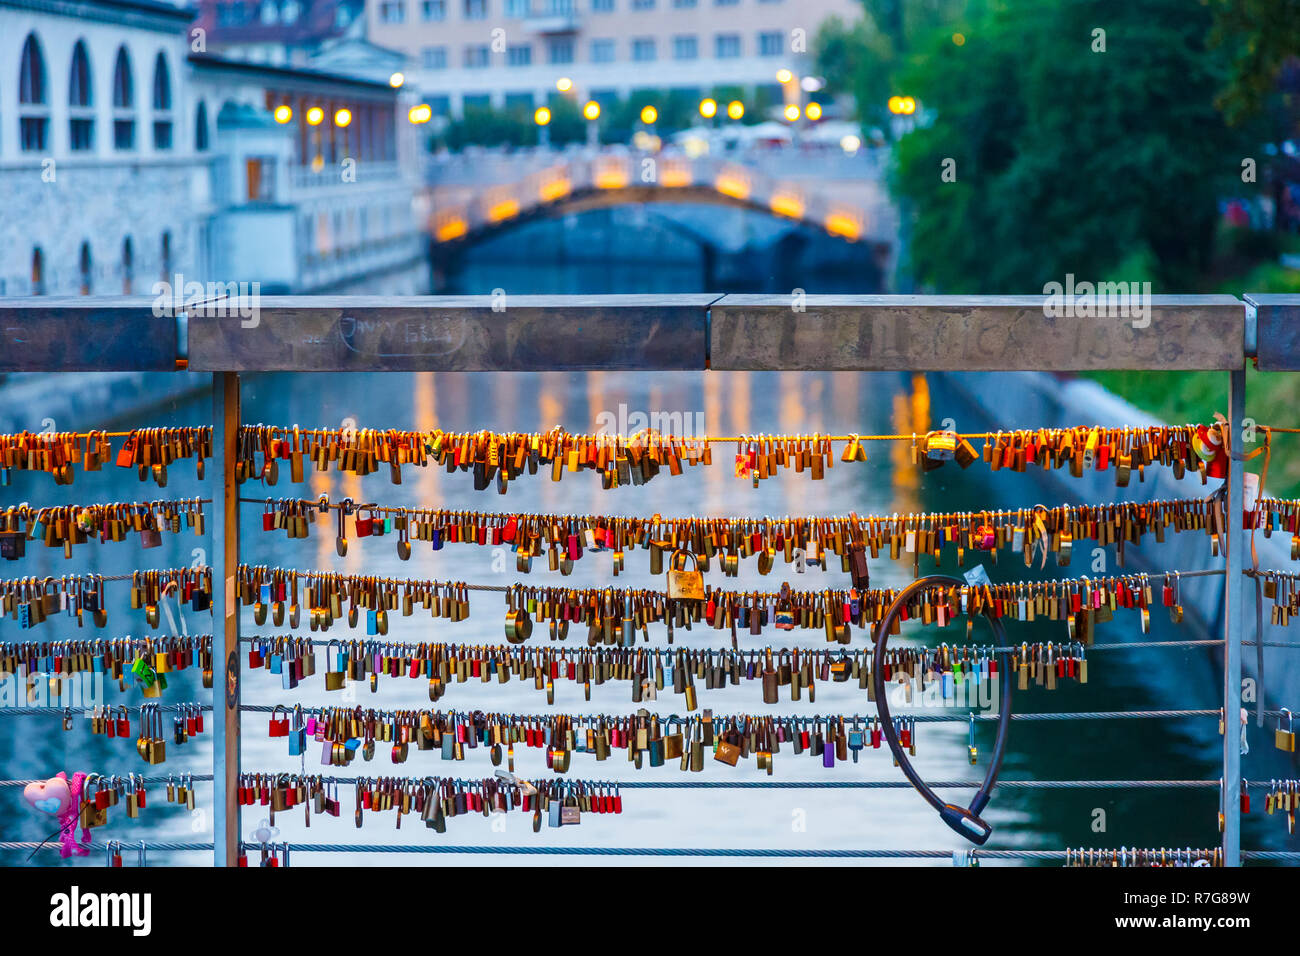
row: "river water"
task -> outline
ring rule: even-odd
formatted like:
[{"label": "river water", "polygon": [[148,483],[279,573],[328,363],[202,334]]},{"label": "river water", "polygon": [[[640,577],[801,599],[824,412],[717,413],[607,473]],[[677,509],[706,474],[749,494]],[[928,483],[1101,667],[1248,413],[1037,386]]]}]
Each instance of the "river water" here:
[{"label": "river water", "polygon": [[[244,380],[243,417],[247,422],[358,427],[593,431],[604,413],[675,412],[713,434],[910,432],[963,409],[929,410],[924,379],[894,374],[684,373],[261,375]],[[966,847],[910,789],[624,790],[622,816],[586,815],[581,825],[533,832],[528,814],[456,817],[441,836],[410,817],[398,832],[393,813],[367,814],[363,830],[352,825],[352,792],[344,790],[341,819],[316,818],[306,830],[300,811],[276,815],[281,838],[293,843],[342,842],[509,846],[960,849]],[[583,472],[555,484],[543,475],[511,483],[508,496],[473,491],[469,476],[407,467],[403,485],[391,486],[385,471],[361,479],[331,471],[293,487],[285,468],[275,489],[244,485],[245,496],[320,496],[428,508],[662,515],[771,515],[864,514],[1028,506],[1039,498],[1031,478],[948,467],[920,478],[903,449],[873,442],[867,464],[836,464],[819,483],[791,472],[753,487],[733,477],[726,460],[642,485],[602,493],[598,480]],[[985,815],[997,828],[989,847],[1212,845],[1216,840],[1217,791],[1029,790],[1002,788]],[[1215,778],[1217,763],[1202,734],[1170,720],[1018,723],[1014,725],[1002,775],[1009,780]],[[245,562],[503,585],[520,577],[489,548],[450,548],[434,553],[417,542],[410,562],[399,561],[392,537],[355,541],[346,558],[336,557],[330,528],[318,524],[307,541],[261,532],[258,504],[244,504],[241,546]],[[83,719],[65,734],[51,718],[10,718],[0,739],[0,761],[10,778],[43,777],[59,770],[143,771],[132,742],[93,737]],[[708,760],[703,774],[682,774],[673,764],[637,771],[624,760],[575,753],[568,777],[598,780],[901,781],[885,747],[829,769],[786,748],[776,758],[774,777],[761,776],[750,760],[733,769]],[[595,687],[587,704],[578,685],[557,681],[555,707],[547,708],[544,694],[517,682],[452,685],[438,707],[487,710],[628,713],[642,705],[665,714],[681,711],[680,699],[667,690],[657,700],[634,705],[623,681]],[[206,564],[212,541],[185,531],[145,554],[136,542],[82,545],[71,561],[33,542],[26,559],[5,566],[6,576]],[[1016,711],[1140,709],[1153,706],[1149,675],[1126,667],[1124,652],[1090,654],[1090,683],[1017,693]],[[111,466],[62,489],[44,475],[17,474],[4,502],[99,502],[206,494],[189,465],[178,464],[162,492]],[[168,805],[157,786],[138,821],[119,808],[95,839],[210,840],[210,785],[200,783],[198,813]],[[782,714],[873,713],[857,685],[818,683],[816,703],[789,701],[764,708],[758,681],[699,692],[700,705],[720,714],[767,710]],[[979,729],[980,764],[970,767],[963,724],[920,725],[915,766],[929,780],[982,778],[992,743],[991,726]],[[469,620],[458,624],[392,615],[390,640],[501,643],[504,603],[498,595],[475,593]],[[323,772],[317,747],[290,758],[284,739],[268,739],[266,714],[250,713],[243,722],[243,765],[246,770]],[[663,587],[649,575],[645,552],[629,552],[626,573],[613,580],[607,555],[587,555],[565,579],[536,562],[530,583]],[[493,769],[484,748],[457,765],[413,748],[407,763],[394,768],[382,743],[372,764],[359,760],[335,773],[490,776]],[[291,692],[264,669],[244,675],[245,704],[339,704],[340,693],[325,694],[319,656],[318,675]],[[357,684],[346,695],[363,707],[428,707],[425,679],[384,678],[376,694]],[[162,772],[211,772],[211,732],[183,747],[170,746]],[[146,418],[149,424],[199,424],[210,420],[210,398],[205,394],[167,404]],[[125,584],[109,592],[111,636],[144,631],[143,614],[129,611]],[[9,839],[41,839],[48,831],[8,788]],[[826,646],[819,631],[769,632],[759,639],[741,635],[741,646]],[[912,577],[912,564],[882,557],[871,568],[873,585],[901,585]],[[402,864],[537,862],[536,857],[409,855]],[[782,562],[765,578],[747,561],[730,587],[768,589],[787,576]],[[174,677],[166,695],[172,702],[210,699],[192,672]],[[1064,624],[1013,624],[1013,641],[1064,640]],[[467,279],[479,291],[501,286],[516,292],[511,273],[478,266]],[[532,778],[548,776],[542,750],[516,748],[516,772]],[[810,569],[806,576],[788,575],[795,587],[847,587],[844,574]],[[298,853],[293,864],[387,862],[381,857]],[[1214,686],[1188,686],[1180,707],[1217,707]],[[962,640],[962,635],[907,626],[900,643]],[[1152,615],[1152,640],[1202,636],[1186,628],[1175,630],[1159,612]],[[722,632],[698,629],[677,638],[686,647],[723,646]],[[1203,659],[1205,650],[1169,651],[1170,674]],[[1018,580],[1026,572],[1004,556],[993,580]],[[211,616],[185,612],[188,633],[209,632]],[[254,807],[244,812],[241,832],[249,838],[266,813]],[[112,688],[107,702],[139,705],[139,691]],[[203,862],[199,853],[153,854],[151,862]],[[243,635],[279,633],[244,613]],[[82,636],[62,623],[49,623],[40,637]],[[1136,616],[1121,612],[1106,629],[1138,629]],[[30,637],[4,618],[0,640]],[[646,858],[610,857],[602,863],[642,865]],[[964,805],[971,790],[949,790],[943,796]],[[365,636],[340,624],[332,637]],[[651,645],[664,646],[662,628],[651,628]],[[26,854],[4,853],[0,861],[18,864]],[[723,583],[715,564],[707,579]]]}]

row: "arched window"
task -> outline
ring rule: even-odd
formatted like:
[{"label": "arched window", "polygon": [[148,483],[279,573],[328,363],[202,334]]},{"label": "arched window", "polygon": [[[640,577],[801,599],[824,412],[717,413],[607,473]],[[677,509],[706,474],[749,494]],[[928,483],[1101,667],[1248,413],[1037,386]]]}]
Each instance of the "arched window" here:
[{"label": "arched window", "polygon": [[119,47],[115,61],[113,82],[114,138],[114,147],[118,150],[130,150],[135,149],[134,86],[132,77],[130,59],[125,47]]},{"label": "arched window", "polygon": [[42,249],[38,246],[33,249],[31,269],[31,295],[44,295],[46,291],[45,282],[43,256]]},{"label": "arched window", "polygon": [[201,101],[197,104],[195,123],[195,150],[199,152],[207,151],[209,147],[209,133],[207,112],[205,103]]},{"label": "arched window", "polygon": [[172,99],[170,77],[165,56],[160,51],[155,62],[152,91],[153,125],[153,138],[154,148],[158,150],[169,150],[172,146]]},{"label": "arched window", "polygon": [[132,295],[134,267],[133,244],[130,236],[126,236],[123,241],[121,266],[123,282],[123,295]]},{"label": "arched window", "polygon": [[80,248],[78,265],[80,277],[80,295],[90,295],[93,287],[93,265],[90,246],[87,241],[83,241]]},{"label": "arched window", "polygon": [[94,143],[93,90],[93,79],[84,41],[78,40],[74,47],[71,63],[69,82],[69,137],[70,149],[74,151],[88,151],[93,149]]},{"label": "arched window", "polygon": [[39,151],[45,149],[48,139],[49,109],[46,69],[40,45],[34,33],[30,33],[23,44],[20,65],[19,91],[20,145],[23,151]]},{"label": "arched window", "polygon": [[172,260],[171,235],[170,231],[164,231],[161,237],[161,277],[164,282],[171,282]]}]

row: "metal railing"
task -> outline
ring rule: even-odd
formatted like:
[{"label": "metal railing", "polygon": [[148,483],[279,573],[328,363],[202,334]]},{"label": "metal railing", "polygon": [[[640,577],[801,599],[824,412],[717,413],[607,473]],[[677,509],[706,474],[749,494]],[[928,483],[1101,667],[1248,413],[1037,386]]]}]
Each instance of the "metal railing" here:
[{"label": "metal railing", "polygon": [[[175,370],[213,372],[214,471],[213,657],[232,671],[214,702],[215,861],[232,866],[241,852],[238,799],[240,695],[240,623],[234,584],[240,560],[235,472],[241,373],[269,371],[644,370],[695,369],[1056,371],[1098,369],[1225,371],[1231,434],[1240,434],[1245,410],[1245,365],[1249,359],[1267,371],[1300,370],[1300,296],[1154,296],[1144,317],[1054,317],[1043,297],[809,296],[698,295],[512,296],[504,303],[487,296],[396,299],[266,298],[244,315],[225,299],[194,305],[175,316],[141,299],[0,299],[0,371]],[[1223,613],[1223,714],[1237,714],[1241,705],[1244,532],[1240,521],[1228,521]],[[1239,738],[1223,735],[1222,805],[1235,808],[1241,797]],[[1227,865],[1241,863],[1239,816],[1227,812],[1221,839]],[[1227,482],[1229,516],[1243,512],[1243,468],[1232,467]],[[947,858],[951,851],[843,851],[853,857],[917,856]],[[788,850],[646,851],[729,855],[792,855]],[[507,852],[586,853],[594,850],[503,848]],[[1211,781],[1152,781],[1148,785],[1206,787]],[[1008,786],[1110,785],[1104,782],[1046,782]],[[1033,856],[1019,851],[980,851],[982,856]],[[1044,851],[1040,858],[1061,858],[1063,851]],[[1256,852],[1257,859],[1285,858]]]}]

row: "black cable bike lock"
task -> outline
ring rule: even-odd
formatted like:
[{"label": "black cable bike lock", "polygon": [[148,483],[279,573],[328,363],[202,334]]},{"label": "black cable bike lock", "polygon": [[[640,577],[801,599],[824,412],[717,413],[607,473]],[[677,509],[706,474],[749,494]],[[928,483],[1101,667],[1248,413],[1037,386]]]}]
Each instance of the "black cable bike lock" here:
[{"label": "black cable bike lock", "polygon": [[884,663],[887,639],[896,619],[910,598],[925,588],[939,586],[965,586],[967,581],[946,575],[931,575],[916,580],[902,589],[887,609],[874,633],[873,680],[876,707],[882,730],[896,761],[906,777],[921,796],[937,810],[941,818],[951,829],[977,845],[983,845],[992,833],[992,827],[979,816],[988,803],[1003,759],[1011,715],[1012,679],[1005,629],[997,618],[984,614],[994,633],[995,646],[1003,648],[998,654],[998,678],[1001,684],[998,727],[991,763],[983,781],[967,809],[943,802],[918,775],[899,742],[888,705],[884,675]]}]

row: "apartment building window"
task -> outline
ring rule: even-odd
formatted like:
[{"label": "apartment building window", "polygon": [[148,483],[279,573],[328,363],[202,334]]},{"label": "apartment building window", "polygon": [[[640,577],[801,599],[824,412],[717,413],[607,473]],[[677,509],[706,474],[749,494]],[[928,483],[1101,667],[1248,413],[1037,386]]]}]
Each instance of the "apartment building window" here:
[{"label": "apartment building window", "polygon": [[121,271],[123,282],[122,295],[131,295],[133,291],[134,261],[133,244],[130,236],[126,236],[123,241],[121,260]]},{"label": "apartment building window", "polygon": [[91,295],[93,283],[93,263],[90,245],[87,241],[83,241],[80,246],[78,258],[79,290],[81,295]]},{"label": "apartment building window", "polygon": [[656,0],[632,0],[632,10],[649,10],[654,8],[656,4]]},{"label": "apartment building window", "polygon": [[632,60],[642,62],[654,61],[656,58],[656,44],[654,38],[636,38],[632,40]]},{"label": "apartment building window", "polygon": [[601,13],[606,13],[613,12],[614,8],[614,0],[591,0],[591,8],[592,12]]},{"label": "apartment building window", "polygon": [[504,101],[507,112],[532,114],[534,102],[534,95],[530,92],[507,92]]},{"label": "apartment building window", "polygon": [[464,18],[468,20],[477,20],[486,19],[487,15],[487,0],[463,0],[464,6]]},{"label": "apartment building window", "polygon": [[726,6],[737,5],[739,2],[739,0],[714,0],[714,4],[717,6]]},{"label": "apartment building window", "polygon": [[488,110],[491,106],[491,96],[487,93],[479,94],[465,94],[462,99],[462,107],[464,111],[481,110]]},{"label": "apartment building window", "polygon": [[93,117],[92,78],[84,41],[79,40],[74,47],[69,78],[69,127],[70,149],[74,151],[87,151],[93,149],[94,138],[93,133],[94,121]]},{"label": "apartment building window", "polygon": [[572,39],[566,38],[555,38],[548,41],[548,59],[551,64],[568,64],[574,62],[574,45]]},{"label": "apartment building window", "polygon": [[693,8],[697,6],[698,0],[673,0],[673,6],[676,8]]},{"label": "apartment building window", "polygon": [[779,56],[783,54],[783,41],[784,37],[782,31],[763,31],[758,34],[759,55],[764,57]]},{"label": "apartment building window", "polygon": [[129,57],[124,47],[119,47],[115,63],[113,85],[113,99],[114,121],[113,128],[114,148],[123,151],[135,149],[135,134],[133,84]]},{"label": "apartment building window", "polygon": [[693,60],[698,58],[698,38],[692,35],[680,35],[673,38],[673,57],[677,60]]},{"label": "apartment building window", "polygon": [[436,22],[445,20],[447,11],[447,7],[446,0],[422,0],[421,5],[421,13],[422,19],[426,22]]},{"label": "apartment building window", "polygon": [[21,148],[25,151],[38,151],[46,148],[49,118],[48,114],[47,81],[43,56],[39,43],[34,34],[29,34],[24,44],[21,55],[19,91]]},{"label": "apartment building window", "polygon": [[381,0],[379,8],[381,22],[387,24],[402,24],[405,20],[405,0]]},{"label": "apartment building window", "polygon": [[172,146],[172,98],[169,72],[164,54],[160,51],[155,62],[152,97],[153,119],[153,145],[156,150],[169,150]]},{"label": "apartment building window", "polygon": [[424,47],[421,52],[421,60],[423,68],[430,70],[442,70],[447,68],[447,48],[444,46]]},{"label": "apartment building window", "polygon": [[269,201],[272,197],[276,163],[274,157],[247,157],[245,161],[246,175],[246,200],[250,202]]},{"label": "apartment building window", "polygon": [[31,271],[31,295],[44,295],[46,291],[43,252],[39,246],[33,248]]},{"label": "apartment building window", "polygon": [[736,34],[718,34],[715,38],[715,58],[722,59],[739,57],[741,52],[740,36]]},{"label": "apartment building window", "polygon": [[196,109],[195,120],[195,151],[204,153],[209,147],[209,132],[206,103],[200,101]]},{"label": "apartment building window", "polygon": [[590,48],[590,61],[594,63],[609,63],[615,61],[615,41],[611,39],[596,39],[591,41]]},{"label": "apartment building window", "polygon": [[513,18],[523,18],[528,16],[529,12],[529,0],[505,0],[505,16]]},{"label": "apartment building window", "polygon": [[575,10],[575,5],[574,0],[543,0],[543,11],[544,15],[553,16],[571,16]]},{"label": "apartment building window", "polygon": [[511,45],[507,47],[507,65],[514,67],[525,67],[531,65],[531,55],[532,49],[530,45]]},{"label": "apartment building window", "polygon": [[488,67],[490,63],[490,49],[488,45],[474,45],[465,47],[463,63],[465,68],[475,69]]}]

